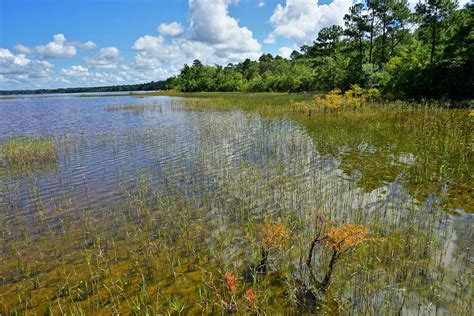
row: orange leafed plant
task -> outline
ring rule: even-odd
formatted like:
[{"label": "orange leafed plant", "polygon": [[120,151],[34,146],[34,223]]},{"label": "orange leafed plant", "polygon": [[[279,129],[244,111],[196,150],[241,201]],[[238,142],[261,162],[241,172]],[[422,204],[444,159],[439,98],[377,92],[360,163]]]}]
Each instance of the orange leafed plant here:
[{"label": "orange leafed plant", "polygon": [[[306,264],[309,270],[311,278],[315,283],[319,283],[319,288],[321,292],[325,292],[330,285],[331,279],[335,264],[342,255],[362,243],[374,240],[374,238],[369,235],[365,226],[364,225],[350,224],[342,224],[338,226],[333,221],[325,221],[324,217],[317,214],[315,222],[315,233],[311,242]],[[326,246],[332,250],[331,258],[330,259],[328,269],[322,282],[317,282],[313,269],[313,252],[316,246],[319,242],[323,242]]]},{"label": "orange leafed plant", "polygon": [[281,221],[274,223],[270,223],[268,222],[261,225],[260,229],[261,241],[260,245],[261,259],[259,264],[257,270],[262,273],[267,273],[267,264],[269,253],[271,249],[282,249],[288,242],[291,238],[289,228]]},{"label": "orange leafed plant", "polygon": [[348,224],[344,224],[338,227],[330,227],[327,233],[327,237],[325,240],[326,245],[331,248],[341,253],[345,252],[361,243],[370,239],[367,234],[367,229],[362,225]]},{"label": "orange leafed plant", "polygon": [[267,249],[271,247],[280,248],[288,242],[290,238],[290,233],[288,227],[282,222],[281,221],[274,223],[268,223],[262,224],[261,229],[262,243],[262,247]]}]

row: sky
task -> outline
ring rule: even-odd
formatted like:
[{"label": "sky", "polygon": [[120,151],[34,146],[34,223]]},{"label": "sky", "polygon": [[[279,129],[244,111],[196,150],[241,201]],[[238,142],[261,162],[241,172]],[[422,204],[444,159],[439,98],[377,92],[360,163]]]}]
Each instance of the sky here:
[{"label": "sky", "polygon": [[0,0],[0,90],[97,86],[140,83],[165,79],[178,73],[185,63],[191,64],[194,59],[199,59],[205,64],[224,64],[241,62],[246,58],[257,59],[263,52],[288,57],[292,50],[312,42],[321,28],[335,24],[342,25],[344,16],[354,0],[100,0]]}]

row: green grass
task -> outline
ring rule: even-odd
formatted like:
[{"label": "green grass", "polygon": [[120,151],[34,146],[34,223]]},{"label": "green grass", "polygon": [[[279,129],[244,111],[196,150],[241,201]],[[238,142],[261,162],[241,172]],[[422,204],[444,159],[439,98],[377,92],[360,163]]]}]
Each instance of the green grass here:
[{"label": "green grass", "polygon": [[14,97],[0,97],[0,100],[13,100],[17,98]]},{"label": "green grass", "polygon": [[37,138],[29,137],[17,137],[4,140],[0,145],[0,155],[5,162],[11,167],[26,166],[31,166],[35,164],[43,164],[57,161],[56,146],[52,138],[48,137],[41,137]]}]

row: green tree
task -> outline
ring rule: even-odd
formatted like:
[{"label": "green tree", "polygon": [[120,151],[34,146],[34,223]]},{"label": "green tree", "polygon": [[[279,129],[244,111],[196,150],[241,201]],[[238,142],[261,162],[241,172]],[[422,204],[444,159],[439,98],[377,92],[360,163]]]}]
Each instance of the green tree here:
[{"label": "green tree", "polygon": [[440,32],[444,26],[445,22],[456,6],[456,2],[449,0],[421,0],[416,6],[416,12],[420,25],[420,30],[429,30],[428,34],[430,49],[430,63],[433,63],[435,56]]},{"label": "green tree", "polygon": [[355,43],[358,53],[358,60],[360,67],[364,61],[364,48],[365,44],[364,42],[364,38],[366,34],[369,30],[368,19],[366,14],[364,5],[361,3],[357,3],[349,9],[349,13],[344,16],[345,26],[344,34],[348,37],[350,42]]}]

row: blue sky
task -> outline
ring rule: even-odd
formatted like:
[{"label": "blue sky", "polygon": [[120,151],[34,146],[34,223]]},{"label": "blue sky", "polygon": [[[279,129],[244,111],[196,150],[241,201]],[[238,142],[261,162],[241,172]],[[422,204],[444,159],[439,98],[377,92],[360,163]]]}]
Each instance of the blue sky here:
[{"label": "blue sky", "polygon": [[184,65],[199,57],[206,64],[238,62],[246,58],[256,59],[263,53],[279,54],[285,56],[302,45],[313,41],[318,31],[323,27],[343,23],[342,19],[353,0],[324,0],[318,2],[314,0],[0,0],[0,89],[26,89],[138,83],[164,79],[177,73]]}]

